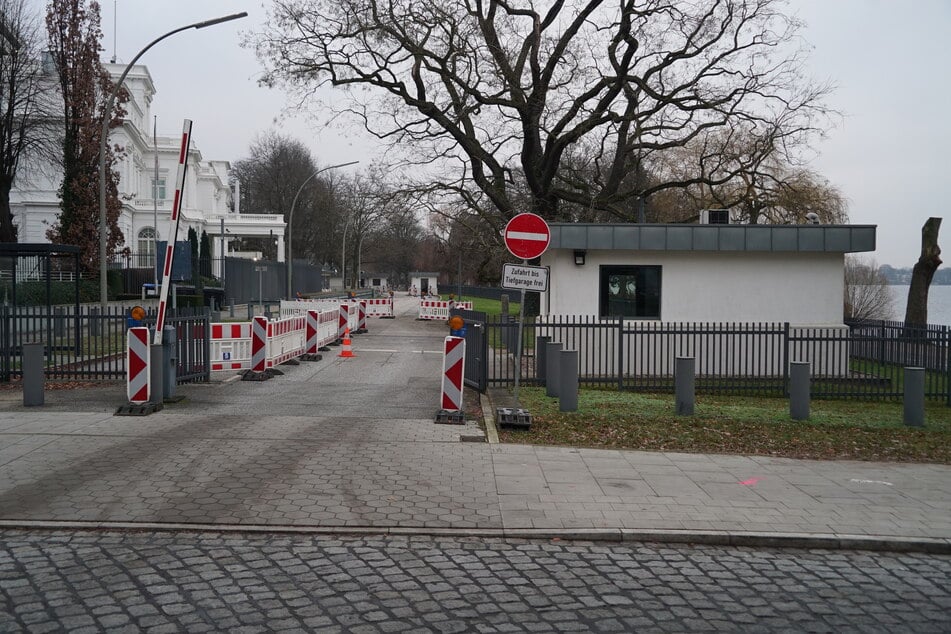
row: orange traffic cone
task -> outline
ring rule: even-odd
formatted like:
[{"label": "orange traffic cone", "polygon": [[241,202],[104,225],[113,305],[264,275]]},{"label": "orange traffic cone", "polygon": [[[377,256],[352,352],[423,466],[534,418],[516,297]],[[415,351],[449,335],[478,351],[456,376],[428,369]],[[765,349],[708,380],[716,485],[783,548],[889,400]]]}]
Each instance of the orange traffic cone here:
[{"label": "orange traffic cone", "polygon": [[355,357],[351,346],[350,333],[349,328],[346,328],[342,342],[342,349],[338,357],[351,358]]}]

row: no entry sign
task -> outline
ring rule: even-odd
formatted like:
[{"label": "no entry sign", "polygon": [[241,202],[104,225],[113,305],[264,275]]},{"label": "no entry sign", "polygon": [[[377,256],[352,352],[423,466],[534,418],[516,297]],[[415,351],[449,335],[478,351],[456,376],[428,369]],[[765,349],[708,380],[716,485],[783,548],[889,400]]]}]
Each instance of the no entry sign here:
[{"label": "no entry sign", "polygon": [[536,214],[530,213],[522,213],[512,218],[507,224],[504,231],[504,241],[509,252],[516,257],[527,260],[538,257],[546,251],[550,241],[550,230],[545,220]]}]

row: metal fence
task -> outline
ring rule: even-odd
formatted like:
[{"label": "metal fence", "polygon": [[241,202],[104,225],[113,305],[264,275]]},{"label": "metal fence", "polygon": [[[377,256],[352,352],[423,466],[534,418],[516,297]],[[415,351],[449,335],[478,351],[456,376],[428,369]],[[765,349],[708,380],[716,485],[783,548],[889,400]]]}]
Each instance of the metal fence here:
[{"label": "metal fence", "polygon": [[539,367],[538,345],[545,340],[560,343],[563,349],[578,351],[578,374],[581,385],[647,392],[672,392],[674,388],[674,368],[677,357],[694,357],[697,375],[694,383],[698,393],[787,397],[791,362],[809,363],[812,395],[819,398],[902,399],[904,367],[925,367],[925,398],[951,403],[951,330],[942,326],[912,327],[896,322],[861,322],[829,327],[799,327],[784,323],[665,323],[599,319],[593,316],[541,317],[523,326],[521,367],[517,369],[518,321],[486,321],[484,327],[489,348],[486,357],[488,385],[513,385],[518,370],[520,384],[543,385],[544,368]]},{"label": "metal fence", "polygon": [[[106,380],[122,380],[126,379],[127,309],[109,305],[103,313],[98,307],[82,306],[78,313],[73,307],[55,307],[51,310],[44,306],[0,306],[0,381],[7,382],[20,377],[23,343],[44,343],[45,375],[46,379],[95,381]],[[210,377],[210,312],[206,309],[182,309],[168,313],[165,326],[174,328],[176,333],[177,383],[207,381]],[[154,312],[146,318],[144,325],[154,325]]]}]

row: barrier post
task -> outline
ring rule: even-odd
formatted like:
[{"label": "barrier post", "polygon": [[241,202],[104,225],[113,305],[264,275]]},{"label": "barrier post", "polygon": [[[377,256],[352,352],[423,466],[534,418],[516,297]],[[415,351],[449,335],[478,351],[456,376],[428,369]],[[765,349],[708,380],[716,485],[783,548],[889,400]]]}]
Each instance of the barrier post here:
[{"label": "barrier post", "polygon": [[267,319],[258,315],[252,321],[252,351],[251,370],[254,372],[264,372],[266,368],[266,357]]},{"label": "barrier post", "polygon": [[695,407],[695,361],[694,357],[677,357],[675,363],[675,408],[677,416],[693,416]]},{"label": "barrier post", "polygon": [[43,406],[45,401],[44,382],[44,352],[45,344],[41,342],[22,343],[23,406]]},{"label": "barrier post", "polygon": [[447,336],[444,341],[444,353],[441,398],[441,409],[436,412],[436,423],[463,424],[463,387],[465,360],[465,338],[459,337]]}]

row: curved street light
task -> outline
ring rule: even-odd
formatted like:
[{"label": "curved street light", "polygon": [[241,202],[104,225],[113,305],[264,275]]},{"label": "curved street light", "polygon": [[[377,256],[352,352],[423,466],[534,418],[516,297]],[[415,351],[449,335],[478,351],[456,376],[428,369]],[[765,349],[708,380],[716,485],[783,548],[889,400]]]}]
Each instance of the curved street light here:
[{"label": "curved street light", "polygon": [[105,155],[108,138],[111,115],[115,100],[127,75],[141,56],[157,43],[177,33],[191,28],[200,29],[248,16],[247,12],[241,12],[180,27],[164,34],[154,40],[137,53],[130,63],[125,68],[108,98],[104,111],[99,152],[99,185],[100,203],[99,207],[100,223],[100,301],[103,314],[108,300],[107,285],[107,238],[108,234],[106,216],[106,198]]},{"label": "curved street light", "polygon": [[297,191],[293,199],[288,216],[287,233],[287,296],[288,300],[293,299],[292,294],[292,269],[293,265],[292,250],[292,226],[293,216],[298,199],[304,188],[312,179],[322,172],[359,163],[359,161],[350,161],[350,162],[328,166],[320,169],[314,172],[306,179],[303,182]]}]

